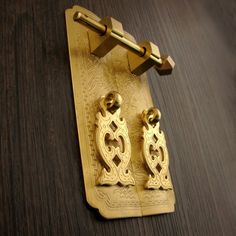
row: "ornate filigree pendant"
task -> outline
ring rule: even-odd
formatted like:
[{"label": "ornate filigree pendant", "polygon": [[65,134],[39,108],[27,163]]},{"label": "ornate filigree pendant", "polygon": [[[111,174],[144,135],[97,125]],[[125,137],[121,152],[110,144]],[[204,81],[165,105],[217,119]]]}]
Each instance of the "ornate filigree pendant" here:
[{"label": "ornate filigree pendant", "polygon": [[128,135],[128,131],[125,119],[120,117],[120,108],[122,101],[121,96],[116,92],[111,92],[105,96],[102,96],[100,100],[100,110],[95,117],[97,118],[96,125],[96,141],[97,145],[101,158],[104,167],[98,179],[98,184],[103,185],[114,185],[118,183],[125,186],[128,185],[134,185],[135,182],[130,170],[128,168],[131,156],[131,147],[130,140]]},{"label": "ornate filigree pendant", "polygon": [[172,189],[172,186],[169,173],[169,159],[164,132],[160,130],[160,125],[159,121],[161,117],[160,111],[156,108],[152,108],[143,111],[142,115],[142,119],[144,124],[143,129],[143,153],[149,172],[149,178],[145,186],[146,188],[151,189]]}]

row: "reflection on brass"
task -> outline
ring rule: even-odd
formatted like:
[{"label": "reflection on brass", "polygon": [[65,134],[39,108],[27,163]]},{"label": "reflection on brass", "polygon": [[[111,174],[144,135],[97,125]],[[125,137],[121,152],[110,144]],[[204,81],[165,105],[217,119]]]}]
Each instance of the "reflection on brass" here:
[{"label": "reflection on brass", "polygon": [[135,182],[130,170],[128,168],[131,156],[131,146],[128,134],[128,131],[125,119],[120,117],[120,108],[122,101],[121,95],[116,92],[111,92],[105,96],[102,96],[100,100],[100,110],[97,114],[96,127],[96,141],[98,149],[105,167],[103,168],[101,173],[98,179],[98,184],[103,185],[114,185],[118,183],[125,186],[128,185],[134,185]]},{"label": "reflection on brass", "polygon": [[161,115],[160,111],[156,108],[152,108],[143,111],[142,115],[142,119],[144,124],[143,129],[143,153],[148,169],[150,173],[149,178],[145,186],[146,188],[151,189],[171,189],[172,187],[169,172],[169,159],[168,152],[165,139],[164,132],[160,130],[160,125],[159,120],[160,122]]},{"label": "reflection on brass", "polygon": [[162,63],[160,53],[158,47],[154,44],[150,42],[144,42],[138,45],[141,45],[139,46],[146,49],[146,51],[143,56],[137,56],[135,53],[131,52],[128,51],[128,54],[129,64],[131,72],[135,74],[136,75],[140,75],[156,64],[156,62],[152,59],[152,55],[156,55],[159,59],[161,62],[160,66]]},{"label": "reflection on brass", "polygon": [[[93,13],[79,6],[75,6],[71,9],[66,10],[66,19],[68,43],[72,83],[80,149],[80,156],[82,164],[85,191],[86,193],[86,199],[90,206],[97,209],[103,217],[108,218],[134,217],[166,213],[174,211],[175,197],[173,189],[168,189],[164,191],[159,189],[147,189],[145,186],[148,176],[146,168],[143,161],[142,146],[142,124],[140,121],[140,115],[145,108],[153,106],[147,79],[145,72],[140,76],[134,76],[129,69],[129,64],[127,56],[127,49],[122,47],[114,47],[105,57],[99,58],[90,53],[90,40],[91,34],[98,35],[75,21],[72,17],[78,12],[85,15],[95,23],[98,29],[104,27],[99,23],[101,19]],[[98,143],[104,144],[104,140],[107,149],[117,153],[127,151],[131,148],[131,154],[127,155],[130,159],[128,168],[135,182],[135,185],[130,184],[126,185],[118,183],[114,184],[103,185],[100,178],[104,168],[109,172],[109,165],[105,161],[101,152]],[[105,130],[109,130],[109,134],[105,135],[105,139],[96,141],[96,133],[99,129],[99,116],[95,117],[99,110],[100,118],[111,117],[116,123],[111,125],[110,130],[105,124]],[[121,125],[123,131],[121,138],[115,130],[120,123],[119,118],[124,117],[126,122],[129,138],[127,139],[125,128]],[[127,41],[137,45],[135,39],[130,35],[124,31],[124,37]],[[123,157],[121,155],[112,159],[118,167]],[[98,102],[98,99],[107,94],[109,93],[105,98]],[[116,91],[119,93],[110,93],[110,91]],[[126,144],[130,141],[130,146]]]},{"label": "reflection on brass", "polygon": [[106,33],[104,33],[104,36],[99,36],[96,34],[89,32],[88,31],[89,37],[90,47],[91,53],[99,57],[103,57],[104,56],[116,46],[119,42],[117,38],[113,37],[112,38],[112,34],[118,35],[122,37],[123,37],[124,34],[122,24],[116,20],[111,17],[106,17],[100,21],[101,24],[106,25]]},{"label": "reflection on brass", "polygon": [[95,34],[89,31],[90,47],[91,53],[99,57],[103,57],[109,52],[117,45],[119,45],[129,50],[128,56],[129,58],[129,63],[131,72],[136,75],[141,75],[151,67],[154,66],[160,75],[166,75],[171,74],[175,64],[170,56],[165,57],[160,55],[158,47],[154,44],[150,42],[146,42],[138,44],[130,40],[126,37],[121,23],[113,18],[111,17],[107,17],[99,21],[97,21],[79,11],[76,11],[73,17],[74,21],[82,24],[89,28],[98,34]]}]

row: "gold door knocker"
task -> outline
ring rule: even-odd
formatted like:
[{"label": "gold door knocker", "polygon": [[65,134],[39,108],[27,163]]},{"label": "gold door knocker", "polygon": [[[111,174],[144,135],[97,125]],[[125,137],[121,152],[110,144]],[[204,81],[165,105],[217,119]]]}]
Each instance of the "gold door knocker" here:
[{"label": "gold door knocker", "polygon": [[[80,155],[82,166],[86,199],[90,206],[97,209],[103,217],[110,219],[114,218],[135,217],[173,212],[175,208],[175,195],[168,170],[168,156],[163,133],[159,133],[147,122],[148,130],[143,130],[140,115],[146,108],[153,107],[146,71],[150,68],[154,67],[158,73],[157,77],[170,74],[176,65],[170,56],[164,56],[157,45],[145,40],[139,43],[136,42],[135,38],[124,30],[120,22],[111,17],[100,18],[92,12],[80,6],[75,6],[66,10],[66,24],[73,93],[80,149]],[[153,134],[149,132],[154,132],[159,141],[151,143],[144,141]],[[148,151],[143,156],[143,148]],[[155,125],[159,127],[159,122]]]},{"label": "gold door knocker", "polygon": [[152,107],[152,108],[143,111],[142,116],[142,120],[144,124],[143,129],[143,153],[149,172],[149,178],[145,186],[146,188],[151,189],[164,189],[164,190],[172,188],[169,172],[169,159],[164,132],[160,130],[160,123],[161,115],[160,111],[156,108]]},{"label": "gold door knocker", "polygon": [[130,161],[131,155],[131,146],[128,134],[128,131],[125,119],[120,117],[120,108],[122,103],[122,99],[119,93],[115,92],[109,92],[106,96],[102,96],[99,103],[100,109],[96,116],[97,120],[96,121],[96,141],[97,145],[104,167],[98,179],[98,184],[103,185],[114,185],[118,183],[125,186],[128,185],[134,185],[135,181],[128,167]]}]

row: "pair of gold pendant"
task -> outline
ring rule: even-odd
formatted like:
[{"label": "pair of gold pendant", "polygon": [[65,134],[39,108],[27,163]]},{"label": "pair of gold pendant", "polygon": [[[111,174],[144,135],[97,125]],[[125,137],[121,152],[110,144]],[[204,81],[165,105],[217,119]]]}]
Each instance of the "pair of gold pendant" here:
[{"label": "pair of gold pendant", "polygon": [[[131,156],[131,147],[126,120],[120,116],[121,111],[122,99],[121,95],[113,90],[105,96],[102,96],[99,101],[99,111],[96,116],[96,142],[103,168],[97,180],[97,185],[114,185],[118,184],[124,186],[135,185],[135,180],[132,171],[129,167]],[[142,144],[143,156],[147,171],[147,180],[144,187],[147,189],[158,189],[167,190],[172,188],[169,171],[169,160],[164,133],[160,129],[160,124],[161,112],[156,108],[152,107],[143,111],[140,117],[136,118],[142,120],[143,126],[140,135],[143,140]]]}]

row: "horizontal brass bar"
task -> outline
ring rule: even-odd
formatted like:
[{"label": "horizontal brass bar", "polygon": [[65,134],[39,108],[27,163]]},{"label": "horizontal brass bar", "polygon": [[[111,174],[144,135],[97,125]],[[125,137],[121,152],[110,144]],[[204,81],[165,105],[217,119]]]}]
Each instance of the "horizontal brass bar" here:
[{"label": "horizontal brass bar", "polygon": [[[85,15],[80,12],[76,12],[74,15],[74,21],[81,23],[95,32],[100,34],[103,35],[106,33],[107,29],[108,28],[104,25],[89,17]],[[126,38],[119,35],[114,32],[111,32],[110,35],[111,37],[116,38],[121,46],[131,51],[140,56],[144,56],[146,51],[145,48],[141,47],[137,44],[133,42]],[[162,59],[156,55],[152,54],[151,53],[150,57],[157,65],[161,65],[162,63]]]},{"label": "horizontal brass bar", "polygon": [[81,23],[86,26],[90,28],[92,30],[97,33],[104,34],[106,33],[106,26],[102,24],[101,24],[95,20],[79,12],[76,12],[74,15],[74,21]]}]

